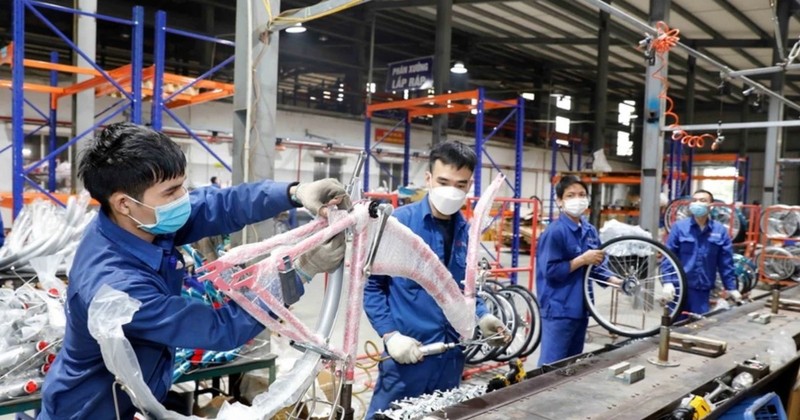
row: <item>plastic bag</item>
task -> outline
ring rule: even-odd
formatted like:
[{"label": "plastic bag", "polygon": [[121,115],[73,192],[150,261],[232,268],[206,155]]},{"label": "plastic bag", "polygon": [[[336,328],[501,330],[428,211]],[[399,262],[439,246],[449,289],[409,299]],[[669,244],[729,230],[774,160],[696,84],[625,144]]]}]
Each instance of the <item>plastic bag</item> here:
[{"label": "plastic bag", "polygon": [[775,369],[787,363],[795,357],[797,353],[797,348],[793,338],[785,330],[781,330],[773,334],[766,351],[767,353],[767,360],[772,369]]}]

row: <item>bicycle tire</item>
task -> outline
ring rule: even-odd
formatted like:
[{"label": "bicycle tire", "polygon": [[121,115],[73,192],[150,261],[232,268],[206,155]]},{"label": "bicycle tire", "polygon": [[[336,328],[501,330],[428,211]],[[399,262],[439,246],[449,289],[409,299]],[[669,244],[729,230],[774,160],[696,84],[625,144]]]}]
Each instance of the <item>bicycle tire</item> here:
[{"label": "bicycle tire", "polygon": [[533,330],[532,339],[526,349],[522,351],[518,357],[526,357],[533,353],[538,348],[541,341],[542,329],[540,309],[540,306],[536,297],[531,291],[523,286],[517,285],[512,285],[508,287],[516,290],[521,293],[526,294],[533,309],[532,318],[533,325],[532,332]]},{"label": "bicycle tire", "polygon": [[[649,238],[629,236],[623,236],[611,240],[601,245],[600,249],[608,253],[606,260],[597,270],[607,270],[604,276],[614,275],[623,281],[622,285],[616,286],[599,278],[593,269],[596,266],[589,266],[584,277],[584,299],[591,316],[603,327],[612,333],[631,338],[640,338],[654,335],[659,331],[663,312],[656,302],[656,286],[663,286],[663,279],[669,276],[676,276],[678,285],[675,289],[675,295],[670,302],[670,317],[672,321],[679,315],[684,301],[687,288],[685,273],[677,257],[662,244]],[[624,316],[623,322],[616,322],[621,300],[623,309],[630,304],[634,316]],[[609,295],[610,291],[610,305],[606,308],[594,301],[597,295]],[[649,278],[650,273],[662,270],[664,266],[664,258],[669,262],[668,273]],[[607,308],[610,317],[602,315]],[[639,322],[643,325],[639,328],[632,322]],[[642,274],[647,274],[648,278],[641,279]],[[629,320],[635,320],[628,324],[623,324]],[[593,285],[598,282],[597,291]],[[660,252],[655,256],[652,251]]]},{"label": "bicycle tire", "polygon": [[[529,344],[533,338],[535,332],[533,319],[534,313],[533,305],[526,294],[510,287],[505,287],[500,293],[504,295],[512,304],[514,308],[514,314],[517,321],[517,329],[511,340],[494,358],[495,361],[501,362],[505,362],[520,356],[521,353],[527,349]],[[516,296],[520,301],[511,300]],[[515,351],[509,351],[509,348],[515,348]],[[520,337],[521,332],[524,336]]]}]

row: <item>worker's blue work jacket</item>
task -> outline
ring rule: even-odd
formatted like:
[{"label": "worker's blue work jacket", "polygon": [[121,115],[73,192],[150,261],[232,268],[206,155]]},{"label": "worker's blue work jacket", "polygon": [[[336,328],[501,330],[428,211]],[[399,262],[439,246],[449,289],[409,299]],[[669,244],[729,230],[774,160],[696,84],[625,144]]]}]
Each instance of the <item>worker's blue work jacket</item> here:
[{"label": "worker's blue work jacket", "polygon": [[[394,331],[416,339],[424,344],[439,342],[459,342],[459,335],[447,320],[442,310],[431,296],[418,283],[403,277],[371,276],[365,286],[364,307],[369,320],[376,331],[381,336]],[[418,202],[395,209],[393,216],[424,240],[444,264],[444,238],[432,215],[428,196]],[[461,213],[457,212],[451,217],[455,218],[453,241],[448,269],[463,291],[463,281],[465,277],[468,233],[468,226]],[[482,299],[477,298],[476,313],[479,318],[487,313]],[[401,247],[406,245],[402,244],[381,243],[381,246],[390,246]]]},{"label": "worker's blue work jacket", "polygon": [[[582,217],[579,225],[566,216],[562,216],[551,223],[539,239],[537,247],[536,290],[542,310],[542,317],[553,318],[585,319],[589,316],[584,301],[583,283],[587,267],[582,267],[570,272],[570,261],[589,250],[598,249],[601,245],[596,228]],[[599,280],[607,280],[607,270],[598,269],[593,271],[593,277]]]},{"label": "worker's blue work jacket", "polygon": [[[719,271],[726,290],[736,290],[736,283],[733,259],[733,251],[732,242],[725,226],[720,223],[710,219],[702,230],[693,217],[689,217],[673,224],[667,242],[667,247],[677,256],[685,271],[688,288],[696,290],[707,291],[713,289],[715,284],[717,271]],[[665,280],[671,282],[677,286],[677,278],[671,277]]]},{"label": "worker's blue work jacket", "polygon": [[[287,194],[288,184],[266,181],[223,189],[203,188],[190,193],[192,210],[188,222],[175,234],[157,236],[151,244],[122,229],[101,212],[88,227],[78,249],[69,277],[66,306],[67,324],[63,346],[45,380],[41,419],[116,419],[112,391],[113,376],[105,367],[98,344],[88,331],[87,318],[88,307],[100,286],[106,284],[129,295],[143,303],[131,322],[122,328],[133,346],[144,380],[157,399],[164,401],[172,382],[175,347],[198,348],[222,351],[241,346],[261,332],[264,327],[232,301],[216,310],[201,302],[181,297],[181,290],[185,272],[183,259],[176,246],[193,242],[204,237],[231,233],[242,229],[245,225],[261,221],[293,207]],[[120,413],[123,420],[132,418],[135,410],[127,394],[117,389]]]}]

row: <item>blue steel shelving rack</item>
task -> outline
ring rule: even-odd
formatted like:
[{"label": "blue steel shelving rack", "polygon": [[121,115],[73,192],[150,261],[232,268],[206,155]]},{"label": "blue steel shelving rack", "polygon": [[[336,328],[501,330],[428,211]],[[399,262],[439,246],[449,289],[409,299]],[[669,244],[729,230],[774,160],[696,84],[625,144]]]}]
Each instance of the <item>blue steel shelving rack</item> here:
[{"label": "blue steel shelving rack", "polygon": [[[483,158],[486,157],[492,167],[500,173],[502,170],[488,152],[484,145],[515,116],[515,143],[514,180],[513,185],[506,177],[506,182],[513,192],[513,198],[521,199],[523,145],[525,136],[524,129],[524,115],[525,101],[521,96],[515,100],[501,101],[486,98],[483,88],[475,90],[407,100],[368,105],[366,111],[364,148],[367,155],[367,163],[364,168],[363,189],[368,192],[369,182],[370,159],[379,160],[373,154],[373,148],[402,125],[405,131],[403,175],[403,184],[407,186],[409,174],[411,119],[422,116],[475,111],[475,151],[477,156],[476,169],[474,176],[474,191],[478,192],[482,191],[482,178]],[[402,117],[385,136],[374,144],[372,142],[372,118],[374,114],[388,111],[401,113]],[[512,267],[516,269],[519,265],[520,239],[520,202],[515,202],[514,207],[512,243]],[[509,114],[486,135],[484,119],[486,111],[493,109],[510,109]],[[517,272],[511,272],[510,279],[513,284],[517,284]],[[467,100],[467,104],[459,103]]]},{"label": "blue steel shelving rack", "polygon": [[163,123],[163,114],[165,113],[179,125],[190,137],[196,141],[225,168],[232,173],[232,167],[218,155],[168,106],[170,102],[189,89],[194,87],[234,61],[235,57],[233,54],[191,82],[165,97],[163,90],[165,79],[165,55],[167,34],[182,36],[202,41],[210,42],[225,46],[233,47],[235,42],[167,27],[167,14],[163,11],[157,11],[155,18],[154,59],[155,72],[151,113],[151,124],[154,129],[161,130]]},{"label": "blue steel shelving rack", "polygon": [[[17,216],[23,205],[23,193],[26,182],[62,206],[65,205],[52,194],[55,188],[54,165],[56,156],[127,109],[131,109],[130,120],[140,125],[142,121],[142,83],[144,11],[142,7],[137,6],[133,8],[131,20],[113,17],[33,0],[13,0],[13,30],[12,87],[12,183],[13,217]],[[76,136],[60,147],[55,148],[55,131],[57,124],[56,99],[51,99],[50,112],[44,113],[25,97],[25,20],[28,13],[37,18],[76,53],[86,60],[92,68],[119,92],[123,98],[97,115],[107,114],[93,125]],[[131,85],[130,91],[124,89],[118,81],[85,54],[77,45],[42,14],[41,10],[49,10],[61,13],[86,16],[111,22],[131,28],[131,40],[132,46],[130,75]],[[34,134],[46,125],[50,126],[49,152],[44,158],[25,167],[23,157],[23,152],[25,138],[24,125],[24,104],[31,106],[47,123],[34,130]],[[48,188],[42,188],[28,177],[31,172],[47,162],[50,164],[48,176]],[[51,85],[56,91],[57,75],[51,72]],[[57,60],[57,55],[51,53],[51,61]]]}]

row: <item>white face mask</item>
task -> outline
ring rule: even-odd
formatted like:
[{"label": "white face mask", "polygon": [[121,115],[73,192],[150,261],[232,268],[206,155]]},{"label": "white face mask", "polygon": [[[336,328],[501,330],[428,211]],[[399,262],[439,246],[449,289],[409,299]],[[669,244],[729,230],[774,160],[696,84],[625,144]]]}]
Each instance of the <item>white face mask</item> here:
[{"label": "white face mask", "polygon": [[438,186],[440,187],[431,188],[429,193],[430,201],[434,208],[444,215],[451,215],[460,210],[466,199],[466,192],[455,187],[449,186]]},{"label": "white face mask", "polygon": [[563,209],[565,213],[573,217],[580,217],[587,209],[589,205],[589,200],[585,197],[580,197],[568,199],[563,201]]}]

